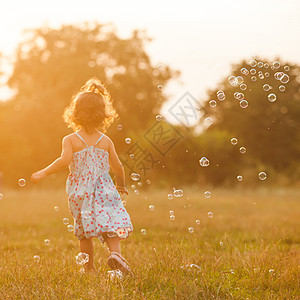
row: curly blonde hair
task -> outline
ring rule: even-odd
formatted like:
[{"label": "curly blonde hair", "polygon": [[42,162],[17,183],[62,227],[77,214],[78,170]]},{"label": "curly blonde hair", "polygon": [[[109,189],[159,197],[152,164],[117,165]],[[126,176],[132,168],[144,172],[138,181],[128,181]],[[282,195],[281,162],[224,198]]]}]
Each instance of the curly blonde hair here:
[{"label": "curly blonde hair", "polygon": [[105,132],[107,129],[113,122],[118,116],[118,115],[113,107],[111,97],[103,83],[97,78],[93,77],[86,82],[81,88],[79,92],[73,96],[73,99],[71,103],[65,110],[63,116],[64,120],[67,124],[69,128],[70,127],[75,131],[81,128],[85,129],[89,134],[95,129],[100,129]]}]

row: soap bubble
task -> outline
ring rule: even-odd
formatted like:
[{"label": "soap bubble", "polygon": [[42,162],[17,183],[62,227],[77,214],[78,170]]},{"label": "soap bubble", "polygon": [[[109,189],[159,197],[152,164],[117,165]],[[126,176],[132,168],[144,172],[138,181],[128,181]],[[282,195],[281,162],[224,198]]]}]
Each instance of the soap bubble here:
[{"label": "soap bubble", "polygon": [[269,91],[271,88],[272,87],[268,84],[264,84],[263,87],[264,92],[265,91]]},{"label": "soap bubble", "polygon": [[163,89],[163,85],[159,85],[157,86],[158,90],[162,90]]},{"label": "soap bubble", "polygon": [[239,92],[235,92],[234,94],[234,98],[238,99]]},{"label": "soap bubble", "polygon": [[182,197],[183,195],[183,190],[179,189],[178,190],[174,190],[174,192],[173,193],[175,197]]},{"label": "soap bubble", "polygon": [[242,84],[244,80],[242,76],[237,76],[236,79],[238,84]]},{"label": "soap bubble", "polygon": [[0,200],[4,199],[3,198],[3,194],[1,192],[0,194]]},{"label": "soap bubble", "polygon": [[273,269],[269,269],[269,273],[272,274],[276,271]]},{"label": "soap bubble", "polygon": [[264,64],[263,62],[258,62],[257,66],[260,68],[262,68]]},{"label": "soap bubble", "polygon": [[222,93],[217,94],[217,98],[221,101],[225,100],[225,93],[224,92]]},{"label": "soap bubble", "polygon": [[40,256],[36,255],[34,255],[33,259],[35,263],[39,263],[40,261]]},{"label": "soap bubble", "polygon": [[194,228],[193,227],[189,227],[188,229],[189,233],[194,233]]},{"label": "soap bubble", "polygon": [[251,79],[251,81],[256,81],[257,79],[257,77],[256,76],[252,76]]},{"label": "soap bubble", "polygon": [[211,117],[207,117],[206,119],[205,117],[204,123],[207,127],[211,126],[213,123],[213,119]]},{"label": "soap bubble", "polygon": [[120,123],[117,127],[118,130],[122,130],[123,127]]},{"label": "soap bubble", "polygon": [[156,114],[156,119],[157,121],[161,121],[162,119],[162,117],[159,113],[157,116]]},{"label": "soap bubble", "polygon": [[260,172],[258,175],[259,179],[261,180],[265,180],[267,178],[267,174],[264,172]]},{"label": "soap bubble", "polygon": [[242,90],[246,90],[247,89],[247,85],[243,83],[243,84],[240,85],[240,89]]},{"label": "soap bubble", "polygon": [[265,77],[269,77],[270,76],[269,72],[265,72]]},{"label": "soap bubble", "polygon": [[137,184],[140,188],[142,186],[142,182],[138,182]]},{"label": "soap bubble", "polygon": [[20,187],[24,187],[26,184],[26,180],[22,178],[18,180],[18,184]]},{"label": "soap bubble", "polygon": [[212,107],[216,107],[217,103],[215,100],[211,100],[210,102],[209,100],[209,105]]},{"label": "soap bubble", "polygon": [[63,220],[63,224],[66,225],[70,224],[69,223],[69,219],[68,218],[64,218]]},{"label": "soap bubble", "polygon": [[147,179],[149,180],[146,180],[147,185],[148,184],[151,184],[151,180]]},{"label": "soap bubble", "polygon": [[219,243],[221,247],[222,245],[223,247],[223,242],[222,241]]},{"label": "soap bubble", "polygon": [[218,90],[216,93],[217,95],[222,94],[224,94],[224,91],[222,90]]},{"label": "soap bubble", "polygon": [[208,191],[204,192],[205,199],[206,198],[210,198],[211,196],[211,192],[209,191]]},{"label": "soap bubble", "polygon": [[142,235],[146,235],[146,229],[141,229],[141,233]]},{"label": "soap bubble", "polygon": [[157,68],[161,70],[163,70],[167,67],[163,64],[161,63],[157,65]]},{"label": "soap bubble", "polygon": [[243,154],[246,153],[246,148],[244,147],[240,147],[239,151],[241,151],[239,152]]},{"label": "soap bubble", "polygon": [[259,79],[264,79],[264,75],[262,74],[258,74]]},{"label": "soap bubble", "polygon": [[73,225],[69,225],[68,224],[67,229],[69,232],[73,232],[74,230],[74,226]]},{"label": "soap bubble", "polygon": [[131,142],[131,138],[126,138],[125,141],[126,144],[130,144]]},{"label": "soap bubble", "polygon": [[139,194],[139,190],[135,189],[137,190],[134,190],[134,192],[137,196]]},{"label": "soap bubble", "polygon": [[213,218],[213,212],[208,212],[207,216],[208,214],[208,218],[211,218],[209,219]]},{"label": "soap bubble", "polygon": [[243,178],[240,174],[239,176],[238,174],[237,179],[239,182],[243,180]]},{"label": "soap bubble", "polygon": [[232,138],[231,140],[231,144],[234,145],[236,145],[238,142],[237,138]]},{"label": "soap bubble", "polygon": [[209,166],[210,162],[209,161],[206,157],[202,157],[199,161],[200,166],[205,167]]},{"label": "soap bubble", "polygon": [[240,100],[240,107],[243,108],[247,108],[248,106],[248,102],[246,100],[242,100],[241,102]]},{"label": "soap bubble", "polygon": [[49,239],[45,239],[44,242],[45,246],[49,246],[50,244],[50,240]]},{"label": "soap bubble", "polygon": [[284,85],[280,85],[279,87],[279,91],[282,92],[284,92],[286,88],[285,87]]},{"label": "soap bubble", "polygon": [[268,95],[268,100],[271,102],[275,102],[277,97],[276,96],[276,95],[272,93]]},{"label": "soap bubble", "polygon": [[281,82],[285,84],[289,81],[289,76],[286,74],[284,74],[280,79]]},{"label": "soap bubble", "polygon": [[256,69],[250,69],[250,73],[251,75],[255,75],[256,73]]},{"label": "soap bubble", "polygon": [[269,64],[267,63],[265,63],[264,66],[264,68],[269,68]]},{"label": "soap bubble", "polygon": [[169,213],[170,215],[174,215],[174,211],[172,210],[170,210]]},{"label": "soap bubble", "polygon": [[169,217],[171,221],[174,221],[175,219],[175,215],[170,215]]},{"label": "soap bubble", "polygon": [[59,210],[59,207],[58,206],[54,206],[54,210],[57,211]]},{"label": "soap bubble", "polygon": [[76,256],[76,264],[80,265],[84,265],[88,263],[89,261],[89,255],[87,253],[81,252]]},{"label": "soap bubble", "polygon": [[249,72],[246,68],[242,68],[241,71],[242,74],[247,75],[249,74]]},{"label": "soap bubble", "polygon": [[273,66],[276,70],[277,69],[280,67],[280,63],[278,61],[274,61],[276,62],[273,62]]},{"label": "soap bubble", "polygon": [[154,211],[155,208],[154,205],[149,205],[149,209],[150,211]]},{"label": "soap bubble", "polygon": [[255,67],[257,65],[257,61],[254,59],[252,59],[249,64],[250,64],[251,67]]},{"label": "soap bubble", "polygon": [[286,72],[290,71],[290,67],[287,65],[285,66],[284,67],[284,71],[286,71]]},{"label": "soap bubble", "polygon": [[132,173],[131,175],[131,179],[135,181],[136,181],[140,180],[140,174],[136,173]]},{"label": "soap bubble", "polygon": [[242,93],[238,93],[237,98],[239,100],[244,100],[244,94]]},{"label": "soap bubble", "polygon": [[167,196],[169,200],[172,200],[173,198],[173,194],[168,194],[168,196]]},{"label": "soap bubble", "polygon": [[281,79],[284,74],[283,72],[277,72],[274,74],[274,78],[277,80],[281,80]]},{"label": "soap bubble", "polygon": [[196,222],[197,225],[201,225],[199,224],[201,223],[199,219],[197,219]]},{"label": "soap bubble", "polygon": [[131,159],[134,159],[135,156],[133,155],[135,154],[131,154],[129,155]]}]

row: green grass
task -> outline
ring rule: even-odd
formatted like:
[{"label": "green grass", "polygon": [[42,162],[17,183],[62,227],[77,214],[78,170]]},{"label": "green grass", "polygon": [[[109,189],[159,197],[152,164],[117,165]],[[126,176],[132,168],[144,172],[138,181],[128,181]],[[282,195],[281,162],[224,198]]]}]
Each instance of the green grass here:
[{"label": "green grass", "polygon": [[[29,186],[15,191],[6,191],[0,205],[0,299],[177,299],[299,299],[300,291],[300,190],[244,190],[232,191],[226,190],[212,191],[212,198],[206,199],[203,195],[204,190],[193,188],[184,188],[184,194],[182,198],[167,199],[168,190],[149,190],[136,195],[132,193],[127,199],[127,209],[131,216],[135,231],[122,245],[123,255],[128,259],[136,277],[128,277],[123,280],[110,280],[107,274],[108,268],[106,261],[108,254],[107,248],[95,240],[95,259],[98,273],[90,275],[78,273],[80,268],[75,262],[75,257],[79,251],[78,242],[61,221],[65,217],[71,218],[68,209],[64,190],[40,190]],[[169,210],[175,210],[176,221],[169,221]],[[188,264],[197,264],[202,270],[181,267]],[[39,255],[41,259],[40,263],[34,263],[33,255]],[[206,216],[210,210],[215,214],[211,220]],[[50,246],[45,246],[43,242],[46,238],[51,240]],[[147,209],[150,204],[156,205],[154,212]],[[143,227],[147,230],[146,236],[139,233]],[[190,226],[194,227],[194,233],[187,232]],[[195,223],[195,219],[200,219],[200,226]],[[55,205],[59,206],[58,213],[54,209]]]}]

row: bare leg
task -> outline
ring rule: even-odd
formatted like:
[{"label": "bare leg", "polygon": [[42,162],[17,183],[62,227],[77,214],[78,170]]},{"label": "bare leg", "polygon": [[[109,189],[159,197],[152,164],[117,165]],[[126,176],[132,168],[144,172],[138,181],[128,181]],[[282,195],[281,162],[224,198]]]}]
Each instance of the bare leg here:
[{"label": "bare leg", "polygon": [[118,237],[108,237],[106,233],[102,233],[104,234],[102,235],[109,248],[110,252],[116,252],[120,254],[121,254],[120,243],[120,238]]},{"label": "bare leg", "polygon": [[89,256],[89,261],[84,267],[86,271],[95,271],[94,260],[94,256],[93,258],[94,253],[93,246],[93,242],[92,238],[87,239],[85,238],[80,240],[80,248],[81,252],[87,253]]}]

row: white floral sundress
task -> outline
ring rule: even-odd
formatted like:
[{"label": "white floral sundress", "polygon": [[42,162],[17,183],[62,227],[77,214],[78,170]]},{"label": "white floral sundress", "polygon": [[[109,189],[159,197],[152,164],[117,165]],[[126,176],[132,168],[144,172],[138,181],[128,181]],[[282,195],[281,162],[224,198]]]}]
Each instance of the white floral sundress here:
[{"label": "white floral sundress", "polygon": [[118,236],[123,239],[128,237],[129,233],[131,233],[133,229],[130,218],[122,203],[120,196],[109,173],[110,168],[109,161],[109,153],[105,150],[101,149],[96,146],[104,135],[102,134],[94,146],[88,146],[81,136],[77,132],[75,133],[86,146],[83,150],[73,153],[72,161],[69,167],[70,172],[67,180],[66,189],[70,211],[74,219],[74,234],[78,239],[94,237],[98,237],[103,243],[102,233],[106,232],[109,237]]}]

